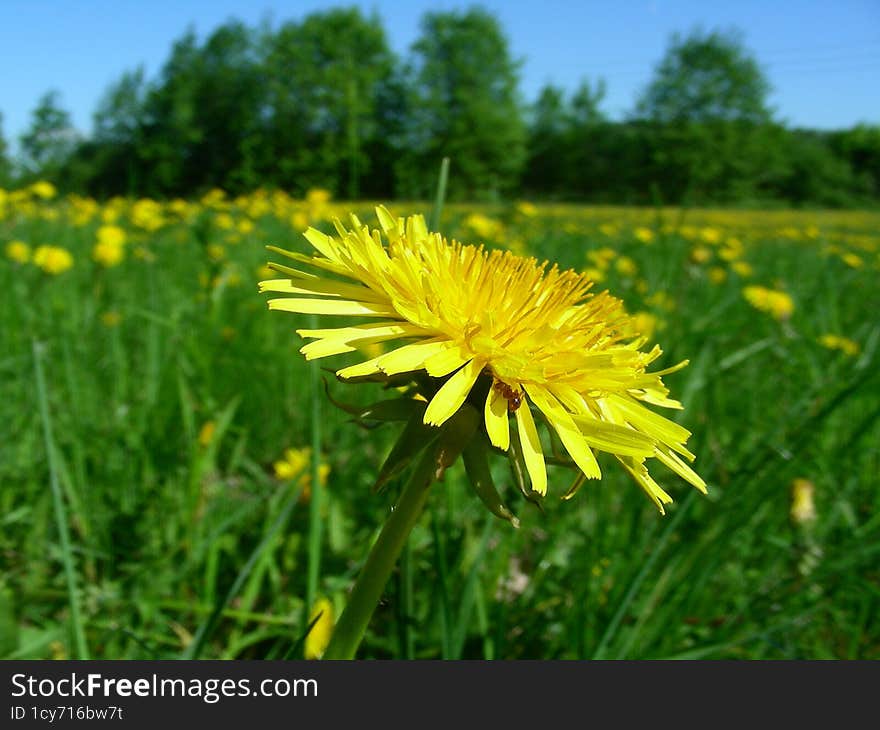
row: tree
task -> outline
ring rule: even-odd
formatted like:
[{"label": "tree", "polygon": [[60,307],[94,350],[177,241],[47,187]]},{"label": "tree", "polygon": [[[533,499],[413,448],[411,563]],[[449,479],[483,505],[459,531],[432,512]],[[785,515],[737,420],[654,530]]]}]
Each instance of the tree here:
[{"label": "tree", "polygon": [[726,200],[752,196],[760,170],[771,163],[775,153],[765,143],[759,131],[769,126],[773,118],[767,102],[770,87],[759,65],[744,45],[739,31],[705,33],[697,30],[685,37],[675,34],[649,85],[638,100],[635,115],[651,124],[654,134],[652,184],[668,200]]},{"label": "tree", "polygon": [[266,62],[266,73],[269,80],[268,112],[272,131],[269,137],[274,159],[280,167],[282,185],[303,189],[317,184],[340,191],[350,198],[357,198],[365,178],[371,175],[370,160],[364,152],[382,145],[378,121],[381,115],[379,104],[393,78],[395,59],[388,46],[384,30],[377,16],[365,18],[357,8],[311,13],[301,23],[287,22],[270,41]]},{"label": "tree", "polygon": [[738,31],[714,31],[707,33],[697,30],[685,37],[675,33],[663,58],[655,70],[653,78],[637,103],[637,116],[661,123],[722,121],[768,122],[771,116],[767,102],[770,86],[757,62],[745,47]]},{"label": "tree", "polygon": [[69,113],[60,106],[60,93],[52,89],[42,96],[32,113],[30,128],[20,137],[21,148],[25,166],[30,175],[53,177],[77,145],[78,136],[73,127]]},{"label": "tree", "polygon": [[413,46],[413,91],[415,99],[411,123],[417,148],[415,162],[422,174],[422,189],[412,192],[427,193],[443,157],[450,156],[453,183],[450,190],[463,196],[495,197],[498,193],[516,189],[525,157],[525,126],[517,88],[519,63],[511,58],[507,41],[496,18],[481,9],[471,9],[465,12],[445,12],[427,13],[422,20],[420,37]]}]

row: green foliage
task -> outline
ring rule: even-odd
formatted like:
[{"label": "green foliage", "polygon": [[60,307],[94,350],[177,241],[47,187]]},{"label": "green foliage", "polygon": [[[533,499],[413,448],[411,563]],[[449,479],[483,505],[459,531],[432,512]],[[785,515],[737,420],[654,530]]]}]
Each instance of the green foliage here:
[{"label": "green foliage", "polygon": [[33,111],[30,126],[20,139],[24,166],[28,173],[35,177],[39,175],[50,177],[54,176],[73,151],[77,143],[76,133],[72,125],[69,113],[60,106],[60,93],[52,90],[42,96]]},{"label": "green foliage", "polygon": [[413,92],[415,101],[411,110],[416,164],[428,174],[427,181],[433,185],[432,175],[443,156],[450,157],[457,185],[452,192],[460,198],[493,198],[516,187],[525,155],[525,128],[517,92],[519,63],[511,58],[508,43],[497,20],[483,9],[472,9],[465,12],[429,12],[423,17],[420,37],[413,46],[415,68]]},{"label": "green foliage", "polygon": [[769,121],[770,117],[767,101],[770,86],[756,61],[743,45],[738,33],[708,32],[694,31],[687,36],[673,35],[665,55],[657,67],[653,79],[636,104],[636,115],[660,123],[702,122],[722,120],[761,123]]}]

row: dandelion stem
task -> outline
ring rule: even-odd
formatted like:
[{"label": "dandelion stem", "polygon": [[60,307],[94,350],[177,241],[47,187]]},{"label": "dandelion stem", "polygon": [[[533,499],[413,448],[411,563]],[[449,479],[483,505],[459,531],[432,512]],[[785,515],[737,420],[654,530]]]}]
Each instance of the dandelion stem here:
[{"label": "dandelion stem", "polygon": [[423,454],[403,490],[398,501],[383,527],[354,586],[347,605],[340,618],[323,658],[328,659],[353,659],[386,584],[412,529],[423,510],[436,467],[434,448],[429,448]]}]

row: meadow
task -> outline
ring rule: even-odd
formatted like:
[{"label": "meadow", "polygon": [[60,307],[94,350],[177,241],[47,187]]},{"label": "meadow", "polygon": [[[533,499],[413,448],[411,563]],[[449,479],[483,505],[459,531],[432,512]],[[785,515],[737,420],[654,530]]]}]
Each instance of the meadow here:
[{"label": "meadow", "polygon": [[[331,219],[353,213],[374,225],[373,204],[336,202],[313,189],[302,199],[262,189],[234,199],[215,189],[197,201],[61,198],[47,182],[0,196],[0,658],[302,658],[311,610],[319,599],[336,617],[399,488],[396,479],[379,495],[370,489],[398,433],[395,423],[366,430],[332,401],[365,404],[382,397],[382,386],[341,384],[332,371],[358,359],[357,353],[307,363],[299,353],[301,319],[269,312],[256,282],[269,277],[267,244],[308,252],[302,231],[310,225],[332,232]],[[663,516],[622,470],[602,460],[604,477],[563,502],[571,474],[550,466],[548,495],[539,508],[519,495],[502,460],[492,466],[506,502],[522,523],[518,529],[486,511],[456,463],[436,485],[360,647],[361,658],[639,659],[880,659],[880,294],[880,212],[722,210],[541,205],[522,202],[444,206],[438,230],[463,242],[500,247],[585,272],[625,303],[643,333],[665,350],[657,369],[688,359],[689,366],[663,379],[685,408],[672,417],[690,430],[696,469],[709,485],[706,497],[660,466],[654,475],[675,500]],[[429,202],[388,203],[398,216],[431,212]]]}]

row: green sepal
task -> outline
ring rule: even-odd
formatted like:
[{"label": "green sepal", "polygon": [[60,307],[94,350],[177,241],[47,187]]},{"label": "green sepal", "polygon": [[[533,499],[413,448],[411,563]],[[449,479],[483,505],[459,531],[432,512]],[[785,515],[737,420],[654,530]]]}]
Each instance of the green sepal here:
[{"label": "green sepal", "polygon": [[440,435],[440,429],[424,424],[423,419],[425,404],[421,403],[421,408],[412,413],[407,423],[382,466],[372,488],[374,492],[379,492],[396,476],[402,471],[427,447],[431,446]]},{"label": "green sepal", "polygon": [[333,397],[330,391],[326,378],[323,382],[326,396],[333,405],[350,414],[359,422],[364,420],[387,421],[407,421],[415,411],[423,413],[427,404],[411,398],[405,397],[383,400],[366,406],[346,403]]},{"label": "green sepal", "polygon": [[520,524],[519,520],[504,504],[497,490],[489,468],[488,455],[488,441],[482,433],[478,432],[477,437],[471,440],[462,451],[462,458],[469,483],[482,502],[494,515],[511,523],[514,528],[518,528]]},{"label": "green sepal", "polygon": [[468,403],[464,403],[441,427],[440,440],[438,444],[435,458],[436,464],[434,479],[438,480],[442,479],[446,469],[453,464],[463,450],[473,439],[481,420],[481,415],[475,408]]},{"label": "green sepal", "polygon": [[562,497],[563,500],[567,500],[572,498],[576,494],[587,479],[586,475],[579,470],[572,484]]}]

